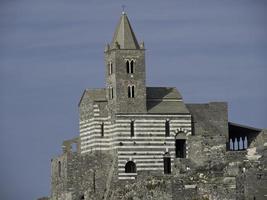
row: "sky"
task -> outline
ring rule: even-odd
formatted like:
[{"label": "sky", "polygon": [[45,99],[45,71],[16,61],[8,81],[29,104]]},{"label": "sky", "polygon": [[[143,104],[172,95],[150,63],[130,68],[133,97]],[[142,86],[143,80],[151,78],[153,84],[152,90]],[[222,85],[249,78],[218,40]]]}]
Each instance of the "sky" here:
[{"label": "sky", "polygon": [[126,11],[138,40],[145,42],[146,52],[147,86],[172,86],[177,87],[186,103],[205,103],[213,101],[228,101],[229,121],[259,128],[267,128],[267,36],[267,2],[263,0],[165,0],[138,0],[134,1],[122,0],[105,1],[98,0],[0,0],[0,178],[0,200],[29,200],[50,194],[50,160],[61,153],[62,140],[71,139],[79,134],[78,123],[78,103],[84,89],[104,87],[104,45],[110,42],[122,11],[121,5],[126,4]]}]

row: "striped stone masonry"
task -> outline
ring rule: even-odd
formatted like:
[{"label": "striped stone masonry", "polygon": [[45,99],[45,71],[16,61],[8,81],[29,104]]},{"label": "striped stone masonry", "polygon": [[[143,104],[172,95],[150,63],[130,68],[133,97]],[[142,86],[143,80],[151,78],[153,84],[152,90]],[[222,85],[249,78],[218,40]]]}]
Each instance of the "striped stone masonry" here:
[{"label": "striped stone masonry", "polygon": [[[171,159],[171,165],[172,167],[175,156],[175,142],[176,134],[181,131],[188,135],[191,134],[191,115],[177,114],[171,115],[163,114],[159,115],[137,114],[133,115],[125,114],[126,115],[120,114],[116,115],[115,123],[112,123],[111,117],[100,117],[100,111],[96,105],[94,105],[94,117],[90,119],[81,121],[80,124],[81,152],[82,154],[98,150],[103,151],[116,150],[118,159],[118,175],[119,179],[135,179],[139,171],[159,171],[160,173],[164,173],[164,164],[163,159],[165,154],[168,153]],[[136,173],[126,173],[126,164],[130,161],[134,162],[136,166]],[[170,132],[169,136],[166,136],[165,125],[166,120],[169,120]],[[134,135],[131,137],[131,122],[134,122]],[[103,123],[103,131],[101,126]]]}]

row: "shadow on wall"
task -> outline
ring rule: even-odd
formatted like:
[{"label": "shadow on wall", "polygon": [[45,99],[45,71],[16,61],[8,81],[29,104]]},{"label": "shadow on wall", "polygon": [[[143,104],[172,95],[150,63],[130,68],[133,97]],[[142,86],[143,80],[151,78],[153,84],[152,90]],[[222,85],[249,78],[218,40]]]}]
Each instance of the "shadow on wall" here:
[{"label": "shadow on wall", "polygon": [[[165,98],[174,98],[176,97],[172,97],[173,95],[170,96],[170,95],[172,92],[173,94],[175,89],[174,88],[158,87],[147,87],[147,91],[146,89],[147,95],[147,99],[151,100],[149,101],[147,101],[147,109],[149,110],[161,103],[161,99],[162,100]],[[171,97],[167,97],[169,96]],[[154,100],[156,101],[153,101]]]}]

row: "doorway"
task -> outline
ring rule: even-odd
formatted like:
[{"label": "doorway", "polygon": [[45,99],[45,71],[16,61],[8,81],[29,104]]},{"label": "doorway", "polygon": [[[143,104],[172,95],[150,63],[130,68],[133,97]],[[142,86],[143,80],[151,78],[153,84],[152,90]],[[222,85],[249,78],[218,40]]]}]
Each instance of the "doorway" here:
[{"label": "doorway", "polygon": [[171,174],[171,158],[169,157],[165,157],[163,158],[164,164],[164,174]]},{"label": "doorway", "polygon": [[176,149],[176,158],[186,158],[186,140],[184,139],[176,139],[175,145]]}]

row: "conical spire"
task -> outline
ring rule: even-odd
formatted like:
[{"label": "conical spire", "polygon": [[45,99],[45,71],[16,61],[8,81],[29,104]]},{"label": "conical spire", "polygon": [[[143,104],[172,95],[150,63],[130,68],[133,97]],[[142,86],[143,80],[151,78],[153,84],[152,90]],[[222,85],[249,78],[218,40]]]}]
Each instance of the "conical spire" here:
[{"label": "conical spire", "polygon": [[119,22],[116,29],[111,45],[112,48],[129,49],[138,49],[140,48],[134,33],[131,26],[128,18],[125,12],[123,12]]}]

